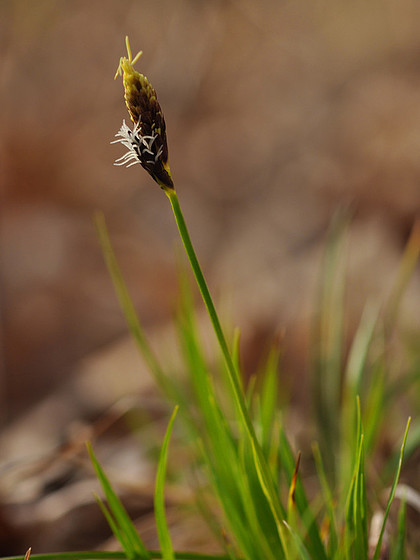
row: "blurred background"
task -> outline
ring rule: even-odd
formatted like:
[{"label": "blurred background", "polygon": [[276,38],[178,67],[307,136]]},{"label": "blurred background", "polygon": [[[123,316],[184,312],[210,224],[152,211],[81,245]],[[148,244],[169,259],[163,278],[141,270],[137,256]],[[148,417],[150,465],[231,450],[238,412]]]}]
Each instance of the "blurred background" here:
[{"label": "blurred background", "polygon": [[[69,512],[76,507],[67,495],[56,506],[42,500],[75,474],[55,464],[49,453],[79,451],[87,430],[107,430],[113,422],[106,410],[129,393],[145,399],[159,417],[160,404],[152,398],[154,387],[131,343],[102,258],[93,222],[94,211],[103,210],[126,281],[151,338],[162,340],[177,301],[176,253],[179,243],[169,204],[161,190],[139,166],[128,169],[113,166],[113,161],[124,153],[122,145],[110,145],[124,118],[128,121],[121,80],[112,80],[129,35],[133,53],[144,50],[136,69],[146,74],[157,91],[166,119],[171,170],[190,231],[212,291],[231,321],[243,329],[245,371],[252,372],[275,331],[283,332],[285,369],[300,388],[306,372],[309,331],[327,233],[334,216],[343,209],[352,217],[345,255],[348,269],[347,303],[349,332],[357,322],[367,299],[387,297],[420,206],[420,5],[407,0],[355,1],[197,0],[125,1],[2,0],[0,4],[0,258],[1,306],[0,453],[1,467],[0,554],[22,552],[31,544],[41,551],[91,547],[102,537],[99,515],[89,532],[79,507],[77,521]],[[420,273],[417,269],[403,302],[398,321],[411,333],[420,328]],[[146,486],[154,470],[128,446],[118,454],[123,466],[138,464]],[[47,478],[31,477],[26,471],[30,457],[32,473],[49,472]],[[92,484],[81,487],[80,496],[90,497]],[[145,499],[139,509],[149,511],[152,505]],[[90,533],[78,542],[82,528]],[[137,465],[132,476],[140,480]]]}]

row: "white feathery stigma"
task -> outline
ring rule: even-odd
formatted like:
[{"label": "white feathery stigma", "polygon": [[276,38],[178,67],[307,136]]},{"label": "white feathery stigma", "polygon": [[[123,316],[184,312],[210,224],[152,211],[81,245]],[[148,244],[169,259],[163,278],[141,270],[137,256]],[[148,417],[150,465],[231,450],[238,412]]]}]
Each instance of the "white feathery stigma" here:
[{"label": "white feathery stigma", "polygon": [[[126,165],[129,167],[138,163],[146,163],[154,165],[158,160],[162,154],[163,150],[163,146],[161,146],[156,155],[152,150],[152,146],[158,135],[156,134],[152,136],[149,135],[141,136],[141,126],[140,122],[136,123],[132,131],[127,125],[124,119],[123,123],[118,133],[114,136],[118,139],[113,141],[110,144],[119,143],[124,145],[128,150],[125,154],[116,160],[115,159],[114,165],[121,166]],[[142,157],[146,154],[150,155],[152,159],[143,160]]]}]

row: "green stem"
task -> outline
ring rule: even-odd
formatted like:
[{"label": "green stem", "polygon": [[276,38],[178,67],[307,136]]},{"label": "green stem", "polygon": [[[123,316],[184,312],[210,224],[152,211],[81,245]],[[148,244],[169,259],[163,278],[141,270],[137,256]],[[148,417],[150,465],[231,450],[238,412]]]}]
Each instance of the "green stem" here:
[{"label": "green stem", "polygon": [[229,374],[232,378],[234,393],[241,394],[239,400],[242,400],[242,394],[237,378],[237,374],[220,322],[202,271],[193,246],[191,240],[182,212],[176,192],[172,190],[167,193],[170,200],[175,218],[183,244],[189,260],[200,291],[214,329],[219,344],[224,357]]},{"label": "green stem", "polygon": [[279,528],[285,516],[283,509],[276,493],[272,479],[260,445],[257,439],[254,428],[247,409],[243,393],[237,373],[214,305],[191,240],[181,209],[176,191],[172,189],[164,189],[169,198],[180,235],[186,252],[214,330],[227,367],[228,377],[235,402],[244,425],[251,441],[256,460],[263,490],[267,497]]}]

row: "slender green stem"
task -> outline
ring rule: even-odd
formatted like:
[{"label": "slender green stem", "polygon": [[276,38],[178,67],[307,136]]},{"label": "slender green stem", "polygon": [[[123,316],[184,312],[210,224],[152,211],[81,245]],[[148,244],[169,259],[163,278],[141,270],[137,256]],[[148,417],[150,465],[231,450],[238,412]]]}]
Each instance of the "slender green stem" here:
[{"label": "slender green stem", "polygon": [[237,376],[234,364],[213,302],[198,260],[185,222],[176,192],[172,190],[167,193],[172,206],[173,211],[182,240],[200,291],[214,329],[218,341],[221,349],[230,375],[232,375],[234,392],[239,394],[241,389],[237,380]]},{"label": "slender green stem", "polygon": [[244,396],[234,364],[212,299],[198,260],[185,222],[176,191],[171,189],[164,189],[170,201],[181,238],[205,305],[207,310],[226,364],[229,380],[236,405],[252,444],[256,459],[263,489],[273,510],[275,518],[279,526],[286,515],[277,496],[271,476],[260,445],[257,439],[253,425],[246,407]]}]

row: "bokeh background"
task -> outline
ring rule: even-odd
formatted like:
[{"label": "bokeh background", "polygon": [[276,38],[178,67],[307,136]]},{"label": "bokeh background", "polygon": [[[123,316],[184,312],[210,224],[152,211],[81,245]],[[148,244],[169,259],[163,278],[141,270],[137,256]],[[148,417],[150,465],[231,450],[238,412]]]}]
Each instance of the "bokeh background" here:
[{"label": "bokeh background", "polygon": [[[347,303],[349,332],[356,322],[367,299],[385,297],[393,281],[405,246],[420,209],[420,4],[407,0],[335,1],[219,0],[101,1],[2,0],[0,4],[0,213],[1,353],[0,411],[3,509],[0,513],[0,541],[5,554],[36,543],[42,551],[95,545],[94,530],[80,543],[84,516],[71,517],[68,495],[57,507],[42,501],[50,486],[61,488],[70,475],[56,465],[45,480],[15,472],[11,464],[28,465],[28,457],[40,460],[55,449],[77,446],[79,436],[119,398],[134,393],[160,409],[150,396],[153,386],[131,345],[99,248],[92,217],[96,210],[103,211],[129,288],[151,338],[161,339],[173,314],[177,296],[176,253],[179,242],[167,198],[139,166],[127,169],[112,166],[124,147],[110,144],[127,114],[123,100],[121,79],[113,80],[120,56],[125,54],[124,36],[129,35],[133,51],[144,50],[136,67],[147,75],[158,93],[167,124],[171,169],[185,214],[209,283],[227,316],[243,330],[245,370],[252,371],[275,330],[281,330],[285,345],[285,369],[301,390],[307,367],[307,348],[318,279],[328,230],[335,215],[344,209],[352,218],[346,251],[348,271]],[[399,320],[405,330],[418,333],[420,312],[420,277],[417,269],[402,305]],[[118,454],[123,464],[143,464],[145,485],[151,474],[128,445]]]}]

